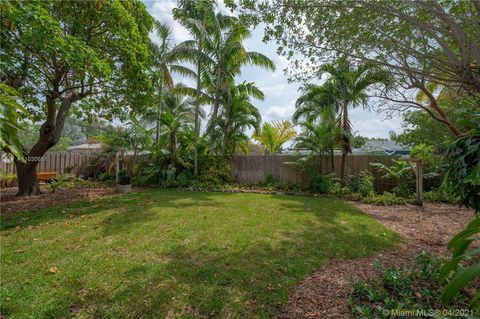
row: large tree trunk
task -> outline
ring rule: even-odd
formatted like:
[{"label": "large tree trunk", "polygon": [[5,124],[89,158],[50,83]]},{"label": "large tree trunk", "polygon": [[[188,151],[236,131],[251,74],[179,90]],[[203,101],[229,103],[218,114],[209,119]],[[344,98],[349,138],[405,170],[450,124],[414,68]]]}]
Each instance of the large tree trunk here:
[{"label": "large tree trunk", "polygon": [[18,191],[17,196],[24,196],[37,195],[41,193],[40,190],[39,185],[36,174],[36,168],[39,162],[29,162],[23,163],[16,160],[15,164],[17,172],[18,184]]},{"label": "large tree trunk", "polygon": [[27,162],[22,162],[15,160],[16,170],[17,168],[18,188],[19,190],[17,195],[22,196],[39,195],[40,191],[36,174],[36,168],[38,164],[38,159],[44,156],[45,153],[59,141],[62,133],[66,117],[72,103],[79,95],[61,99],[61,104],[57,112],[56,102],[54,97],[52,97],[53,94],[46,95],[47,118],[40,128],[39,140],[26,155]]}]

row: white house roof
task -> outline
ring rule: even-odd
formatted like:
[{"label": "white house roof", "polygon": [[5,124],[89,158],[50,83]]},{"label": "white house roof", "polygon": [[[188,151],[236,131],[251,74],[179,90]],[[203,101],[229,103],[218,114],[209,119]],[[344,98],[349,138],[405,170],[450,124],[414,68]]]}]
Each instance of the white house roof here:
[{"label": "white house roof", "polygon": [[90,144],[82,144],[69,147],[68,146],[68,150],[95,150],[100,149],[102,148],[102,144],[98,143],[94,143]]}]

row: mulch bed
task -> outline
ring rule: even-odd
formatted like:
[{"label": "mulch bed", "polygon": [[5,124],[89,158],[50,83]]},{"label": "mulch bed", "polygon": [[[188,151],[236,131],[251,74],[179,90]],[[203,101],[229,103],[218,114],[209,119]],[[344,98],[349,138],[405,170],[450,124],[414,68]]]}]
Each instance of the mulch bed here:
[{"label": "mulch bed", "polygon": [[92,200],[106,195],[110,195],[116,193],[116,188],[97,182],[88,182],[92,184],[85,188],[73,188],[58,190],[52,192],[41,185],[42,194],[37,196],[20,197],[16,196],[17,188],[15,187],[0,190],[0,213],[5,214],[31,210],[48,207],[81,200]]},{"label": "mulch bed", "polygon": [[450,238],[463,228],[473,218],[473,211],[446,204],[435,204],[427,203],[423,209],[413,205],[383,207],[354,202],[354,205],[371,215],[388,228],[402,235],[405,239],[401,245],[394,250],[377,254],[373,256],[349,260],[335,260],[326,264],[301,282],[290,294],[287,302],[276,318],[350,318],[350,312],[347,302],[348,295],[353,291],[350,285],[354,280],[371,281],[377,276],[374,266],[374,260],[380,260],[384,266],[400,266],[412,259],[415,254],[424,251],[447,257],[448,253],[446,246]]}]

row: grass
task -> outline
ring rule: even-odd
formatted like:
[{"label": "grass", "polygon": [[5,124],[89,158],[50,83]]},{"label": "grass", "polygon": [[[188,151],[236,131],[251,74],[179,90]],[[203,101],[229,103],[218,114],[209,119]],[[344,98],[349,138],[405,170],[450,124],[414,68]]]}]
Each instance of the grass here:
[{"label": "grass", "polygon": [[[1,313],[11,318],[57,318],[61,317],[96,318],[140,318],[264,318],[273,316],[287,299],[289,289],[328,260],[359,257],[392,247],[401,238],[385,228],[368,215],[340,200],[327,198],[253,194],[202,193],[160,190],[153,191],[108,197],[91,202],[80,202],[1,217]],[[49,271],[51,267],[58,267],[56,274]]]}]

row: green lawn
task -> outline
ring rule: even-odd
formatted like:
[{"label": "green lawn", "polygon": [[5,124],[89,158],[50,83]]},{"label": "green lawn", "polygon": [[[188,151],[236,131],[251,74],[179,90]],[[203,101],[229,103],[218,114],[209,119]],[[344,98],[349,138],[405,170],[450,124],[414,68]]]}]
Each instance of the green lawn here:
[{"label": "green lawn", "polygon": [[[152,190],[125,196],[113,196],[90,202],[79,202],[36,211],[1,217],[1,313],[11,318],[57,318],[61,317],[102,318],[141,318],[264,318],[273,316],[286,300],[290,288],[328,260],[339,258],[353,258],[389,248],[399,241],[399,237],[359,210],[340,200],[324,198],[292,196],[248,194],[202,193],[162,190]],[[49,268],[57,266],[57,273],[50,273]]]}]

